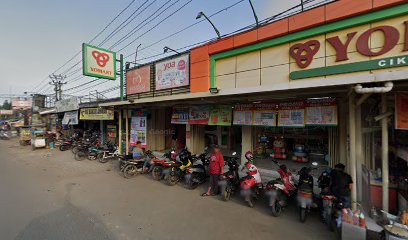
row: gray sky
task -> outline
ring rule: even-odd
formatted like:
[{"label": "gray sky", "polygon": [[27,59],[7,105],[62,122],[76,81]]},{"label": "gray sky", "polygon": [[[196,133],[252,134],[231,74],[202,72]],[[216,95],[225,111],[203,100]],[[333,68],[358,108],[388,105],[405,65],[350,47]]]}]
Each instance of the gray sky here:
[{"label": "gray sky", "polygon": [[[0,94],[21,94],[25,91],[38,91],[48,93],[53,93],[51,87],[46,86],[47,82],[45,78],[81,50],[81,44],[90,40],[108,24],[131,0],[104,1],[98,0],[72,0],[68,1],[58,0],[0,0],[0,53],[0,71],[2,72]],[[134,52],[138,44],[142,44],[141,48],[188,26],[197,21],[195,17],[200,10],[209,15],[237,2],[239,0],[194,0],[173,16],[163,22],[162,19],[190,0],[171,0],[162,10],[169,9],[112,50],[117,51],[158,23],[161,22],[156,28],[143,36],[120,52],[126,56]],[[139,59],[162,53],[164,45],[175,49],[215,37],[215,33],[207,22],[203,22],[156,45],[142,51],[137,55]],[[106,31],[94,41],[92,45],[97,45],[134,11],[146,1],[144,7],[151,5],[133,21],[101,46],[107,49],[141,23],[146,18],[168,1],[166,0],[136,0]],[[229,33],[253,23],[254,19],[248,1],[244,1],[212,18],[211,18],[222,34]],[[264,19],[298,4],[301,0],[253,0],[259,19]],[[82,59],[80,54],[63,68],[55,73],[62,73],[72,67],[66,74],[71,76],[67,78],[68,84],[62,88],[67,89],[84,83],[93,79],[88,77],[80,78],[82,71],[80,70],[81,64],[74,65]],[[96,85],[91,84],[65,93],[76,95],[86,95],[91,90],[104,90],[118,85],[119,81],[102,81],[94,87],[89,89],[85,87]],[[105,94],[109,97],[118,97],[118,90]]]}]

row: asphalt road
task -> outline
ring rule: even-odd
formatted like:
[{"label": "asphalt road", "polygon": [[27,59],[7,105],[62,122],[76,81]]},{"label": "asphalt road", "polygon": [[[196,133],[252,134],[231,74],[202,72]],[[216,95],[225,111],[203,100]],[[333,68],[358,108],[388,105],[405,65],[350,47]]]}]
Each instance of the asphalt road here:
[{"label": "asphalt road", "polygon": [[215,197],[202,198],[199,194],[204,191],[205,186],[195,190],[188,190],[180,186],[169,187],[160,182],[153,181],[149,176],[138,176],[133,179],[125,179],[118,174],[116,162],[102,164],[86,160],[79,162],[74,160],[70,151],[61,152],[57,150],[41,149],[32,152],[29,147],[19,147],[16,140],[0,141],[0,239],[42,240],[67,239],[83,240],[104,239],[220,239],[269,239],[326,240],[334,239],[334,235],[326,230],[317,213],[311,213],[306,223],[299,223],[295,206],[287,209],[280,218],[271,217],[264,201],[259,200],[253,209],[246,206],[237,195],[231,202],[224,202]]}]

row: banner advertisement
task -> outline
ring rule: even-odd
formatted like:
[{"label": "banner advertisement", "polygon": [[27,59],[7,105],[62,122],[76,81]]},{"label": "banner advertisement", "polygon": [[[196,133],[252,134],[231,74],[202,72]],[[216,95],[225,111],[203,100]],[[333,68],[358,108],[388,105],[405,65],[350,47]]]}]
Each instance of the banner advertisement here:
[{"label": "banner advertisement", "polygon": [[278,112],[278,126],[281,127],[304,127],[305,125],[304,102],[302,101],[294,101],[292,102],[283,102],[278,104],[279,111]]},{"label": "banner advertisement", "polygon": [[107,125],[107,137],[109,142],[116,142],[116,138],[117,134],[116,125]]},{"label": "banner advertisement", "polygon": [[62,124],[65,125],[78,125],[78,111],[72,111],[70,112],[66,112],[65,111],[64,116],[62,120]]},{"label": "banner advertisement", "polygon": [[189,117],[188,124],[193,124],[208,125],[210,113],[209,108],[208,106],[192,106],[189,111]]},{"label": "banner advertisement", "polygon": [[129,95],[138,93],[149,92],[150,90],[150,76],[151,78],[150,72],[151,70],[150,65],[129,71],[126,74],[126,94]]},{"label": "banner advertisement", "polygon": [[219,105],[211,108],[210,113],[209,125],[229,126],[231,126],[232,120],[232,107],[228,105]]},{"label": "banner advertisement", "polygon": [[335,98],[326,98],[324,99],[310,99],[306,100],[305,115],[306,113],[306,125],[338,125],[337,103]]},{"label": "banner advertisement", "polygon": [[252,125],[253,123],[253,108],[254,108],[253,104],[239,104],[234,107],[233,124],[236,125]]},{"label": "banner advertisement", "polygon": [[277,110],[277,104],[275,103],[262,103],[258,104],[254,104],[253,121],[253,125],[262,126],[272,126],[272,127],[276,126],[276,119],[277,113],[276,108]]},{"label": "banner advertisement", "polygon": [[13,115],[13,110],[0,110],[0,115]]},{"label": "banner advertisement", "polygon": [[95,77],[103,79],[107,79],[116,80],[116,53],[108,50],[86,44],[84,42],[82,51],[83,57],[83,75]]},{"label": "banner advertisement", "polygon": [[101,108],[83,108],[81,109],[80,110],[80,120],[114,120],[114,111],[112,110]]},{"label": "banner advertisement", "polygon": [[76,97],[70,97],[72,98],[62,99],[56,102],[55,103],[56,112],[64,112],[78,110],[79,108],[78,98]]},{"label": "banner advertisement", "polygon": [[396,94],[395,105],[395,129],[406,130],[408,130],[408,94],[404,93],[398,93]]},{"label": "banner advertisement", "polygon": [[189,116],[189,108],[175,107],[177,108],[173,108],[173,111],[171,120],[171,124],[188,124]]},{"label": "banner advertisement", "polygon": [[156,79],[155,77],[156,86],[156,90],[159,90],[179,87],[184,86],[189,86],[189,55],[187,54],[171,59],[162,61],[156,64],[155,67]]},{"label": "banner advertisement", "polygon": [[12,100],[11,105],[12,103],[12,109],[15,110],[26,110],[31,109],[32,105],[32,102],[27,100]]},{"label": "banner advertisement", "polygon": [[130,143],[131,145],[135,145],[137,141],[141,141],[142,146],[146,147],[147,143],[146,141],[147,133],[147,116],[141,114],[137,114],[139,115],[137,116],[132,117],[131,122],[131,130]]}]

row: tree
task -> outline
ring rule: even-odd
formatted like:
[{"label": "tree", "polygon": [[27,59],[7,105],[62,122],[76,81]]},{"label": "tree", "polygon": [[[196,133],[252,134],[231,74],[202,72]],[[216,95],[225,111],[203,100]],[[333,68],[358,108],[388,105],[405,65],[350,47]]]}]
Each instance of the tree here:
[{"label": "tree", "polygon": [[11,110],[12,108],[12,106],[10,102],[7,101],[9,100],[5,100],[3,104],[0,108],[6,110]]}]

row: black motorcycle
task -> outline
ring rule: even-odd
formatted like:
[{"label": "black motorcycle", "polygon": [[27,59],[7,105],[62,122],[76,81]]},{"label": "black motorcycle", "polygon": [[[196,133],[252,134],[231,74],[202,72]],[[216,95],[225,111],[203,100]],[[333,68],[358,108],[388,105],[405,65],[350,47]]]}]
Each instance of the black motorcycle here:
[{"label": "black motorcycle", "polygon": [[109,160],[117,158],[119,155],[119,150],[117,146],[112,144],[108,144],[101,150],[103,154],[99,155],[98,161],[101,163],[107,163]]},{"label": "black motorcycle", "polygon": [[297,185],[297,203],[299,210],[299,217],[301,222],[303,223],[306,221],[307,215],[311,208],[313,203],[313,187],[314,181],[312,175],[309,173],[316,168],[307,167],[303,167],[298,173],[299,177],[299,181]]},{"label": "black motorcycle", "polygon": [[185,179],[186,186],[190,189],[194,189],[198,186],[203,183],[207,180],[209,175],[208,174],[206,168],[209,164],[209,157],[207,152],[205,152],[197,156],[192,156],[192,166],[186,168],[184,177]]},{"label": "black motorcycle", "polygon": [[192,165],[191,160],[191,154],[187,149],[183,149],[178,156],[176,161],[172,162],[169,163],[169,169],[166,169],[163,171],[164,175],[164,180],[167,185],[172,186],[176,185],[179,182],[183,181],[186,173],[186,169]]},{"label": "black motorcycle", "polygon": [[239,191],[240,187],[240,183],[238,171],[239,169],[238,157],[235,157],[236,153],[233,153],[233,157],[229,158],[226,158],[225,164],[228,165],[228,171],[224,173],[221,177],[221,179],[219,182],[220,190],[222,198],[225,201],[229,201],[232,196],[235,192]]}]

